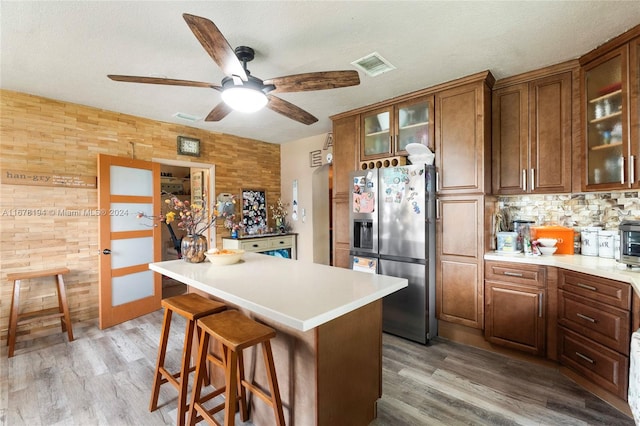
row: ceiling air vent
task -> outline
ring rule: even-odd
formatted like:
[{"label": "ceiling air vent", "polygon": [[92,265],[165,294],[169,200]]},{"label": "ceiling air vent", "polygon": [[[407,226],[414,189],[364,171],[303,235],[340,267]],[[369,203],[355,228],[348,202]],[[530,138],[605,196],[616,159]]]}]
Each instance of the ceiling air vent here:
[{"label": "ceiling air vent", "polygon": [[178,112],[174,114],[173,113],[173,117],[190,122],[195,122],[200,120],[200,118],[189,114]]},{"label": "ceiling air vent", "polygon": [[351,63],[353,65],[372,77],[385,73],[397,68],[384,58],[377,52],[374,52],[370,54]]}]

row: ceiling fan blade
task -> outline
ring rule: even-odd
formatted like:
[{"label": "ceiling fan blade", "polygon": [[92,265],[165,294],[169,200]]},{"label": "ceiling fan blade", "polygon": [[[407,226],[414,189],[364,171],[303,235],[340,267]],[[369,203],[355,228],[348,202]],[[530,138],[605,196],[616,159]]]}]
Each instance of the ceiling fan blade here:
[{"label": "ceiling fan blade", "polygon": [[179,86],[195,87],[212,88],[221,91],[221,86],[211,83],[195,81],[163,78],[134,76],[118,75],[107,75],[107,77],[115,81],[136,83],[155,84]]},{"label": "ceiling fan blade", "polygon": [[320,90],[353,86],[358,85],[360,82],[358,71],[348,70],[346,71],[338,71],[316,72],[293,75],[264,80],[265,85],[273,84],[276,88],[269,93],[297,92]]},{"label": "ceiling fan blade", "polygon": [[220,31],[213,22],[205,18],[184,13],[183,17],[198,40],[207,52],[228,77],[234,75],[239,76],[242,80],[247,81],[248,77],[242,64],[238,59],[234,51]]},{"label": "ceiling fan blade", "polygon": [[307,125],[313,124],[319,120],[309,113],[298,107],[278,97],[267,95],[269,100],[267,107],[274,111],[294,120]]},{"label": "ceiling fan blade", "polygon": [[207,116],[204,121],[220,121],[229,114],[233,109],[224,102],[220,102]]}]

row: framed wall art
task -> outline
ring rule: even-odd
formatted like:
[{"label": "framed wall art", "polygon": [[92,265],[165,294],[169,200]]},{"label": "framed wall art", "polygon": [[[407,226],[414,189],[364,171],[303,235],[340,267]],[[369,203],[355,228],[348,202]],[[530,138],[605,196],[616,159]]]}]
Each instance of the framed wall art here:
[{"label": "framed wall art", "polygon": [[265,190],[249,189],[242,189],[242,223],[245,228],[245,232],[250,234],[257,233],[259,229],[267,229],[267,218],[266,195]]}]

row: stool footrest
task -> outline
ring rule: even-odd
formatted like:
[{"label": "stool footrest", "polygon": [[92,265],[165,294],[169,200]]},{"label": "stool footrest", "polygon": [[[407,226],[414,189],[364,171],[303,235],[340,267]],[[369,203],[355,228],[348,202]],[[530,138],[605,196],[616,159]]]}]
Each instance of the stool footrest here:
[{"label": "stool footrest", "polygon": [[271,405],[272,401],[271,396],[270,396],[265,392],[261,389],[256,386],[252,383],[245,380],[242,380],[242,385],[256,395],[262,399],[266,403]]},{"label": "stool footrest", "polygon": [[44,320],[63,317],[64,313],[59,311],[59,307],[50,308],[41,310],[22,313],[18,314],[18,320],[17,325],[25,324],[37,320]]}]

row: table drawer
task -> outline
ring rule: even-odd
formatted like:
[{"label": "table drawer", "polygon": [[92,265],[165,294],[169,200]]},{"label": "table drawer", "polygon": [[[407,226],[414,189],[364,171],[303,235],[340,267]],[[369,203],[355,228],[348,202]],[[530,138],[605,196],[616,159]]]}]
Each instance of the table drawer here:
[{"label": "table drawer", "polygon": [[577,371],[586,378],[623,399],[627,400],[627,393],[629,361],[627,357],[600,344],[579,335],[563,327],[558,328],[558,346],[561,363]]},{"label": "table drawer", "polygon": [[630,312],[580,296],[560,290],[558,302],[558,320],[559,324],[579,333],[625,355],[629,355],[630,337]]},{"label": "table drawer", "polygon": [[281,238],[273,238],[269,240],[270,242],[270,247],[273,248],[288,248],[292,247],[292,237],[283,237]]},{"label": "table drawer", "polygon": [[262,251],[270,249],[270,241],[265,239],[255,239],[257,240],[243,241],[241,245],[241,248],[247,251]]},{"label": "table drawer", "polygon": [[559,284],[560,289],[594,300],[624,309],[629,310],[631,301],[631,286],[626,283],[571,271],[562,270],[560,273]]},{"label": "table drawer", "polygon": [[485,279],[490,280],[521,284],[541,287],[545,287],[545,280],[546,268],[542,266],[514,263],[487,261],[485,264]]}]

